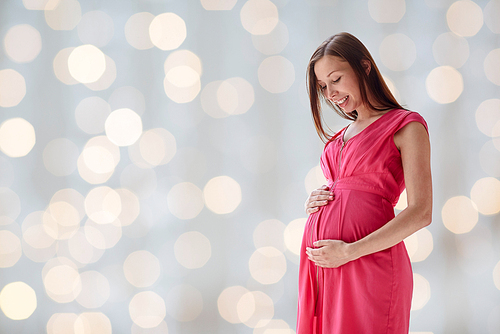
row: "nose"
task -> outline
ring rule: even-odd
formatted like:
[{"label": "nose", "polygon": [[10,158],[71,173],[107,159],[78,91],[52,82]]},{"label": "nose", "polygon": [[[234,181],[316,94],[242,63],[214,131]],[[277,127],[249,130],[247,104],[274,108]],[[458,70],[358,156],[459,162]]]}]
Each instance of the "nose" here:
[{"label": "nose", "polygon": [[333,100],[334,96],[336,95],[336,91],[331,88],[332,87],[327,86],[326,89],[326,98],[329,100]]}]

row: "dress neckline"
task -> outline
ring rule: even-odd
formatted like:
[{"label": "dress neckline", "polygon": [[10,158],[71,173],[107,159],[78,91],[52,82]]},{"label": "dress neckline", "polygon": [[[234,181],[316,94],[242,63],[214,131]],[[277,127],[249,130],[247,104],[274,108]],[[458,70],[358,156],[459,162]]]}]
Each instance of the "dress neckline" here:
[{"label": "dress neckline", "polygon": [[345,132],[346,132],[348,128],[352,123],[345,127],[341,137],[341,140],[344,145],[352,139],[358,136],[364,132],[374,124],[376,123],[386,115],[397,109],[395,108],[396,109],[392,109],[382,115],[374,121],[367,126],[361,131],[355,135],[350,138],[346,141],[344,139]]}]

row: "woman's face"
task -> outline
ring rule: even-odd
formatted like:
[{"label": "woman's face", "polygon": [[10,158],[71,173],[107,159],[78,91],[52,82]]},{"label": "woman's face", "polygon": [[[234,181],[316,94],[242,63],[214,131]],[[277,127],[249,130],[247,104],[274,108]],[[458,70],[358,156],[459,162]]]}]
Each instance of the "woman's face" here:
[{"label": "woman's face", "polygon": [[347,61],[344,61],[340,58],[334,56],[326,55],[320,59],[315,63],[314,70],[317,80],[325,97],[333,103],[344,110],[346,114],[364,107],[361,97],[358,80],[352,68]]}]

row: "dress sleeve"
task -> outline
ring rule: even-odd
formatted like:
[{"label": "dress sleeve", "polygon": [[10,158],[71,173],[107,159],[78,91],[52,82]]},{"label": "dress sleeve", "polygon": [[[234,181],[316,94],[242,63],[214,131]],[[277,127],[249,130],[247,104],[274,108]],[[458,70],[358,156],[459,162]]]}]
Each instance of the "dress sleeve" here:
[{"label": "dress sleeve", "polygon": [[406,125],[411,122],[418,122],[424,125],[425,128],[428,134],[428,127],[426,122],[422,116],[419,113],[415,112],[410,112],[407,116],[402,119],[402,120],[396,128],[394,132],[395,133]]}]

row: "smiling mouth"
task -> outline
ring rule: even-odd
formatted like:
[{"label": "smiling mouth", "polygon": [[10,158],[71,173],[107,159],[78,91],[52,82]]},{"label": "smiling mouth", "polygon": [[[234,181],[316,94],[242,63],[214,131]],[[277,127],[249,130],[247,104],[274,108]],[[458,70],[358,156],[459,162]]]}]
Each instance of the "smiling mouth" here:
[{"label": "smiling mouth", "polygon": [[342,104],[347,101],[348,97],[349,96],[345,96],[345,97],[339,100],[335,101],[333,101],[336,105],[340,106]]}]

